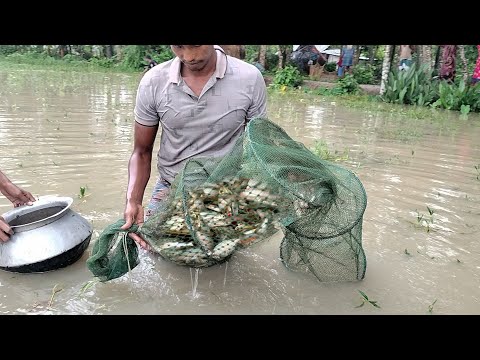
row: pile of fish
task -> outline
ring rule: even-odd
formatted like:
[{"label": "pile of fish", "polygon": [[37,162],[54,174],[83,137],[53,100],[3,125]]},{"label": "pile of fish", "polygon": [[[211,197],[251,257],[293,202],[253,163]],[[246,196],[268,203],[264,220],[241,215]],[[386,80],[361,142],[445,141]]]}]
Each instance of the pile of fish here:
[{"label": "pile of fish", "polygon": [[150,239],[149,243],[160,255],[178,264],[196,267],[207,267],[227,260],[233,253],[238,246],[245,247],[258,240],[272,228],[278,208],[278,196],[269,193],[265,184],[249,179],[236,178],[216,183],[206,183],[192,190],[186,191],[186,199],[177,199],[163,222],[157,228],[155,240]]}]

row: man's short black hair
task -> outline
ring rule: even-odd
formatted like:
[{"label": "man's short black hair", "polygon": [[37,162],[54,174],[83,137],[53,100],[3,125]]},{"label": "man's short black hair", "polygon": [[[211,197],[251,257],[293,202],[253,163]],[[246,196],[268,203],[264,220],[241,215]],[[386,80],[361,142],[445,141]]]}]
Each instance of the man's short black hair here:
[{"label": "man's short black hair", "polygon": [[151,59],[153,58],[149,55],[145,55],[145,58],[147,59]]}]

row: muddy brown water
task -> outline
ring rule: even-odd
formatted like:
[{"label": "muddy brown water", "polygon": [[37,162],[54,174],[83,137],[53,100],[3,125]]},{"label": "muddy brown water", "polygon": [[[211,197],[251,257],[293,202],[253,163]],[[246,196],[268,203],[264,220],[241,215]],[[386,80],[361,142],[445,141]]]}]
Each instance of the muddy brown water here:
[{"label": "muddy brown water", "polygon": [[[0,271],[0,314],[430,314],[470,314],[480,314],[480,168],[480,118],[476,113],[462,118],[458,112],[432,111],[425,117],[426,109],[382,105],[354,106],[339,98],[294,94],[270,93],[269,98],[269,118],[282,126],[290,136],[310,147],[323,140],[333,161],[355,172],[365,187],[368,199],[363,228],[363,245],[367,259],[366,275],[363,281],[320,283],[315,277],[290,271],[279,260],[280,233],[262,243],[237,252],[227,263],[198,271],[168,263],[157,256],[141,252],[141,264],[122,278],[106,283],[88,283],[94,278],[85,265],[89,251],[76,263],[66,268],[43,274],[19,274]],[[92,244],[106,226],[121,218],[127,181],[127,163],[132,149],[133,107],[138,75],[15,69],[0,71],[0,169],[15,183],[38,196],[48,195],[69,196],[74,199],[73,209],[93,223],[94,232]],[[362,303],[358,290],[362,291],[381,308]],[[8,211],[12,205],[0,195],[0,214]],[[146,189],[145,202],[149,197],[154,181],[153,176]],[[84,199],[79,197],[81,186],[86,188]],[[427,209],[434,211],[432,219]]]}]

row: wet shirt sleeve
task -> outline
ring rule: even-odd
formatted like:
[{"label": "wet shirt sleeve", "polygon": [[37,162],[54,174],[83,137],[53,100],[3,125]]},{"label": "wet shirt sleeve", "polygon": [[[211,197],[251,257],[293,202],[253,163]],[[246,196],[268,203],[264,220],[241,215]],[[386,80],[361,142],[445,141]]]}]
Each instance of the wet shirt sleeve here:
[{"label": "wet shirt sleeve", "polygon": [[252,101],[251,105],[248,109],[246,119],[247,122],[256,117],[260,117],[265,118],[267,117],[267,109],[266,100],[267,98],[265,81],[260,71],[258,71],[256,80],[253,88]]}]

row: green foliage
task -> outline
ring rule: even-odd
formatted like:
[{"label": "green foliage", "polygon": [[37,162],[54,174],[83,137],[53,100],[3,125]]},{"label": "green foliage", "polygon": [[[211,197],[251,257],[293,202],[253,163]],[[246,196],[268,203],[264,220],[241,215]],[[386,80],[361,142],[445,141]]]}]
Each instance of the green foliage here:
[{"label": "green foliage", "polygon": [[480,87],[477,83],[474,87],[468,85],[461,79],[458,85],[454,83],[450,84],[444,81],[439,82],[439,98],[433,105],[434,107],[438,106],[450,110],[460,110],[464,115],[471,111],[480,111]]},{"label": "green foliage", "polygon": [[462,115],[467,115],[470,111],[470,107],[471,109],[470,105],[466,105],[462,104],[460,110],[460,111]]},{"label": "green foliage", "polygon": [[303,78],[299,71],[297,67],[291,65],[287,65],[282,69],[277,69],[273,81],[273,86],[277,88],[282,86],[293,87],[297,87],[301,85],[303,81]]},{"label": "green foliage", "polygon": [[344,149],[344,151],[340,152],[336,150],[332,152],[329,148],[328,143],[324,140],[315,140],[314,146],[311,150],[315,155],[319,156],[323,160],[339,162],[340,161],[347,161],[349,158],[349,153],[348,149]]},{"label": "green foliage", "polygon": [[144,63],[143,58],[147,49],[147,46],[141,45],[127,45],[123,50],[123,57],[120,66],[124,68],[142,70]]},{"label": "green foliage", "polygon": [[[265,67],[267,71],[274,71],[278,66],[278,61],[279,59],[277,54],[278,50],[278,45],[268,45],[266,55],[266,62]],[[245,45],[245,61],[250,63],[254,63],[259,61],[259,57],[260,45]]]},{"label": "green foliage", "polygon": [[[473,74],[473,73],[478,55],[477,45],[464,45],[465,56],[467,60],[467,72],[469,79]],[[457,48],[456,69],[456,75],[455,82],[459,84],[459,81],[462,77],[464,69],[464,64],[459,55],[459,52]]]},{"label": "green foliage", "polygon": [[[23,64],[47,66],[54,65],[58,68],[72,67],[93,69],[97,68],[114,69],[118,69],[122,71],[142,71],[144,63],[144,56],[149,53],[159,64],[174,57],[169,45],[141,45],[115,46],[114,51],[118,52],[107,58],[105,54],[105,46],[100,45],[70,45],[66,46],[52,45],[4,45],[0,47],[0,57],[5,61],[12,64]],[[62,48],[65,54],[62,58],[60,54]]]},{"label": "green foliage", "polygon": [[260,45],[246,45],[245,48],[245,61],[252,63],[258,61],[258,57]]},{"label": "green foliage", "polygon": [[370,300],[366,294],[360,290],[358,290],[362,298],[362,303],[359,305],[355,307],[357,308],[361,307],[366,303],[368,303],[377,308],[381,308],[380,307],[377,303],[378,303],[378,301],[374,301]]},{"label": "green foliage", "polygon": [[417,209],[417,222],[419,226],[425,227],[426,231],[429,233],[434,222],[434,210],[427,206],[428,215],[426,214],[420,213]]},{"label": "green foliage", "polygon": [[106,68],[111,68],[115,66],[115,57],[109,58],[99,58],[93,57],[88,60],[91,64]]},{"label": "green foliage", "polygon": [[357,84],[374,84],[376,79],[375,78],[375,67],[369,64],[361,64],[361,65],[354,66],[352,71],[354,79],[359,83]]},{"label": "green foliage", "polygon": [[351,74],[347,74],[343,77],[338,79],[334,87],[332,88],[328,88],[320,87],[313,90],[312,93],[318,95],[324,95],[328,96],[333,95],[355,95],[359,94],[360,87],[358,83],[355,79]]},{"label": "green foliage", "polygon": [[159,63],[160,63],[173,59],[175,56],[171,49],[169,45],[159,45],[154,48],[154,54],[152,54],[152,58],[158,62]]},{"label": "green foliage", "polygon": [[145,65],[144,56],[148,54],[157,62],[160,63],[172,59],[174,55],[169,45],[152,45],[148,46],[142,45],[128,45],[123,50],[123,56],[120,65],[123,68],[131,70],[143,70],[143,66]]},{"label": "green foliage", "polygon": [[466,58],[468,63],[473,63],[474,65],[476,61],[479,54],[478,53],[477,46],[475,45],[464,45],[465,53]]},{"label": "green foliage", "polygon": [[423,106],[430,105],[435,108],[440,107],[449,110],[455,110],[460,111],[465,115],[472,111],[476,112],[480,111],[480,85],[471,86],[467,85],[463,79],[457,80],[459,83],[448,83],[445,81],[432,80],[432,71],[429,71],[423,66],[416,70],[415,64],[406,71],[400,71],[395,68],[388,76],[385,93],[382,97],[383,101],[394,103],[416,105]]},{"label": "green foliage", "polygon": [[31,52],[26,52],[22,53],[18,52],[14,52],[16,53],[9,54],[6,58],[8,61],[17,63],[18,64],[42,64],[51,65],[56,63],[58,61],[53,57],[49,56],[45,53]]},{"label": "green foliage", "polygon": [[4,56],[12,54],[16,52],[17,50],[15,45],[0,45],[0,55],[2,55]]},{"label": "green foliage", "polygon": [[418,70],[414,64],[407,70],[399,70],[395,67],[389,74],[386,86],[386,90],[382,98],[386,102],[424,106],[431,104],[438,99],[438,85],[432,79],[432,72],[427,70],[425,66],[421,66]]},{"label": "green foliage", "polygon": [[355,78],[350,74],[346,74],[345,76],[337,80],[336,86],[333,90],[334,95],[335,94],[357,94],[359,91],[359,85]]},{"label": "green foliage", "polygon": [[83,58],[80,56],[72,54],[67,54],[61,59],[66,62],[73,63],[79,61],[83,61]]},{"label": "green foliage", "polygon": [[267,47],[266,60],[266,70],[272,70],[277,68],[278,66],[279,58],[277,54],[278,50],[278,45],[272,45]]},{"label": "green foliage", "polygon": [[324,67],[324,71],[329,72],[334,72],[336,69],[336,63],[334,62],[328,62],[330,63],[326,63]]}]

